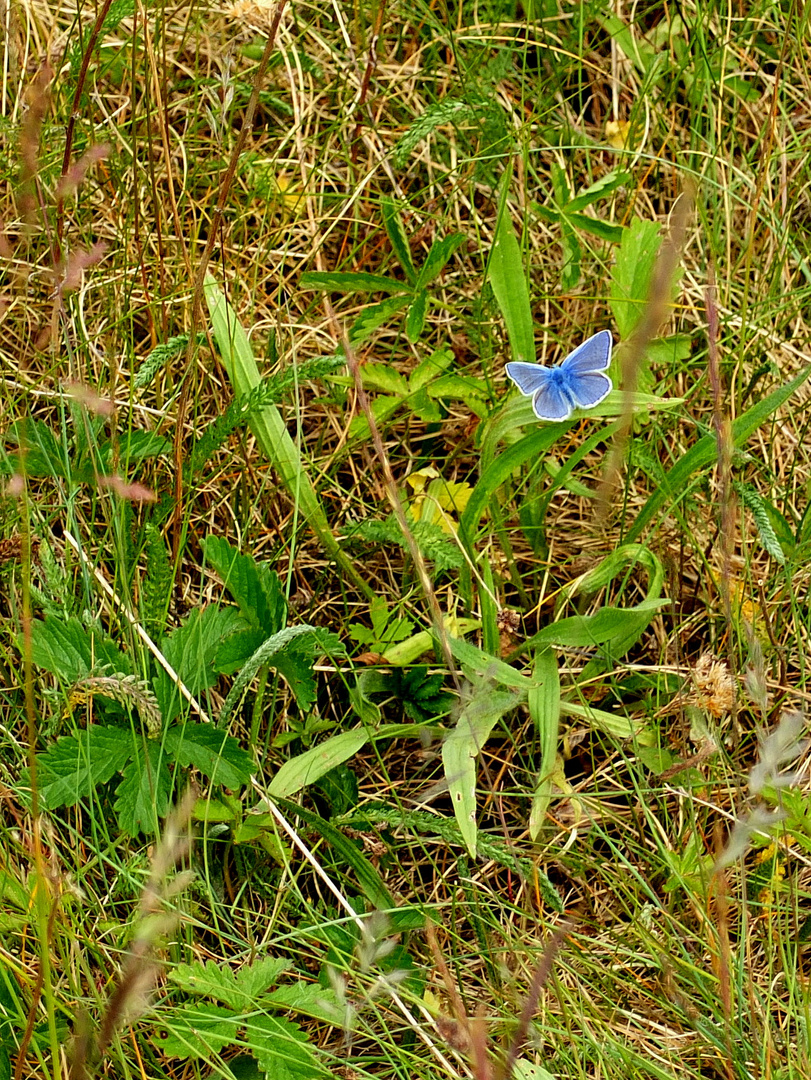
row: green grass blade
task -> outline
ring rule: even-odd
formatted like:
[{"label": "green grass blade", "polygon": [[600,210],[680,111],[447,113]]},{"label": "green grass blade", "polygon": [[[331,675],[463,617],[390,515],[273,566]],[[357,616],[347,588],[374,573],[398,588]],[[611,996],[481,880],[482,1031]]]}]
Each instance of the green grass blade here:
[{"label": "green grass blade", "polygon": [[538,782],[532,800],[529,825],[530,835],[533,840],[537,839],[542,827],[551,797],[552,789],[552,778],[559,739],[560,697],[560,685],[558,664],[551,648],[539,649],[536,655],[533,676],[535,685],[528,692],[528,707],[530,715],[538,733],[541,763]]},{"label": "green grass blade", "polygon": [[505,182],[503,190],[495,237],[488,264],[487,275],[500,310],[504,319],[511,347],[512,359],[517,361],[534,362],[536,357],[533,326],[529,294],[521,252],[507,208],[507,185]]},{"label": "green grass blade", "polygon": [[[342,550],[333,534],[298,449],[276,407],[270,403],[254,413],[249,421],[258,443],[278,473],[283,483],[327,553],[362,592],[371,599],[375,593],[358,573],[351,561]],[[248,393],[262,380],[247,334],[213,278],[206,276],[205,293],[214,332],[220,351],[222,360],[236,393],[240,395]]]},{"label": "green grass blade", "polygon": [[[632,541],[639,537],[646,526],[670,496],[675,503],[684,496],[687,490],[687,481],[693,473],[712,464],[717,459],[717,440],[714,434],[703,436],[669,471],[663,483],[652,493],[628,532],[627,540]],[[808,377],[811,372],[810,366],[752,407],[732,423],[732,439],[735,446],[740,446],[781,406]]]}]

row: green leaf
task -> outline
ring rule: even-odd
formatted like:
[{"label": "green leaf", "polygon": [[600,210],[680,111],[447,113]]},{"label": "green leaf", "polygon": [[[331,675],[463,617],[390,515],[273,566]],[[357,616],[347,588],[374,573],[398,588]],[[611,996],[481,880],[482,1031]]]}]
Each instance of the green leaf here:
[{"label": "green leaf", "polygon": [[331,737],[283,764],[276,773],[268,788],[269,794],[274,797],[289,797],[315,782],[334,768],[352,758],[369,741],[369,732],[364,726]]},{"label": "green leaf", "polygon": [[631,174],[627,172],[614,170],[606,174],[575,197],[569,200],[565,208],[568,216],[571,211],[579,211],[614,192],[621,186],[630,184],[632,180]]},{"label": "green leaf", "polygon": [[528,692],[527,700],[529,712],[538,733],[541,767],[531,806],[529,824],[530,837],[533,841],[537,839],[544,823],[552,792],[552,776],[558,748],[560,708],[561,698],[558,663],[550,647],[539,649],[536,655],[533,673],[533,686]]},{"label": "green leaf", "polygon": [[160,829],[161,820],[168,814],[172,780],[167,764],[166,756],[160,743],[148,740],[143,746],[146,753],[146,763],[141,756],[140,749],[137,756],[130,760],[123,770],[123,779],[116,790],[115,810],[119,826],[128,836],[135,837],[142,833],[149,835],[157,833]]},{"label": "green leaf", "polygon": [[326,1071],[319,1063],[314,1051],[309,1045],[308,1036],[300,1027],[285,1019],[258,1014],[246,1020],[246,1041],[250,1046],[258,1063],[270,1080],[313,1080],[326,1076]]},{"label": "green leaf", "polygon": [[400,293],[408,290],[408,285],[401,281],[386,276],[360,272],[324,272],[310,271],[302,274],[299,279],[299,283],[302,288],[339,292],[377,292]]},{"label": "green leaf", "polygon": [[248,782],[254,769],[253,761],[232,736],[208,724],[186,723],[169,729],[164,736],[165,751],[181,765],[195,767],[214,783],[235,791]]},{"label": "green leaf", "polygon": [[387,323],[397,314],[411,302],[411,295],[392,297],[377,304],[365,307],[356,318],[350,329],[349,336],[353,345],[358,345],[368,340],[379,327]]},{"label": "green leaf", "polygon": [[476,772],[476,759],[495,725],[505,713],[517,705],[516,694],[483,686],[475,689],[459,716],[455,726],[443,743],[442,750],[443,767],[452,800],[455,818],[466,847],[472,858],[477,856],[476,796],[475,792]]},{"label": "green leaf", "polygon": [[[327,553],[361,592],[370,598],[375,594],[370,585],[363,579],[338,545],[308,475],[297,446],[289,434],[286,424],[275,406],[268,404],[252,413],[249,422],[260,447],[276,470],[294,502],[298,506]],[[249,340],[241,324],[212,277],[207,275],[204,289],[214,332],[226,370],[237,394],[249,393],[261,380]]]},{"label": "green leaf", "polygon": [[626,227],[607,222],[578,213],[572,213],[566,212],[565,218],[573,228],[594,236],[604,241],[616,244],[621,243]]},{"label": "green leaf", "polygon": [[453,351],[449,349],[436,349],[414,369],[408,381],[410,392],[434,385],[443,372],[453,364],[455,359]]},{"label": "green leaf", "polygon": [[38,792],[42,809],[51,810],[64,805],[72,805],[91,795],[96,787],[109,781],[113,775],[123,769],[132,756],[133,748],[130,734],[122,729],[92,725],[73,736],[63,736],[47,751],[37,756]]},{"label": "green leaf", "polygon": [[211,998],[236,1010],[247,1010],[256,1004],[258,998],[268,990],[289,967],[288,960],[267,957],[257,960],[237,972],[217,961],[198,962],[177,965],[169,970],[168,978],[187,993]]},{"label": "green leaf", "polygon": [[405,398],[409,392],[409,382],[403,375],[389,364],[372,362],[363,366],[361,370],[364,388],[382,391],[388,394],[395,395]]},{"label": "green leaf", "polygon": [[452,256],[467,240],[464,234],[452,234],[451,235],[435,240],[430,248],[426,259],[419,272],[417,283],[417,288],[423,288],[437,278]]},{"label": "green leaf", "polygon": [[[338,1000],[334,992],[318,984],[299,981],[294,983],[287,983],[264,995],[262,999],[263,1006],[296,1013],[314,1018],[333,1025],[341,1014]],[[419,928],[424,927],[424,916]]]},{"label": "green leaf", "polygon": [[[49,614],[44,620],[34,620],[31,626],[33,663],[59,677],[67,683],[73,683],[93,672],[109,667],[116,673],[130,674],[132,669],[129,658],[119,651],[115,643],[98,629],[86,626],[78,619],[73,617],[66,619]],[[22,652],[23,643],[20,638],[17,644]]]},{"label": "green leaf", "polygon": [[632,608],[627,609],[605,606],[589,616],[573,616],[556,622],[545,627],[522,645],[522,650],[551,645],[568,648],[588,648],[626,640],[629,634],[639,635],[662,607],[668,604],[669,600],[649,599]]},{"label": "green leaf", "polygon": [[649,300],[650,290],[655,262],[662,240],[659,222],[640,219],[635,219],[625,231],[611,273],[611,290],[609,302],[622,341],[630,337],[637,325]]},{"label": "green leaf", "polygon": [[427,303],[427,291],[423,288],[418,288],[410,305],[407,314],[405,326],[406,336],[412,344],[417,342],[422,334],[425,322]]},{"label": "green leaf", "polygon": [[209,1058],[214,1054],[218,1054],[226,1047],[238,1041],[238,1034],[242,1020],[228,1009],[206,1003],[175,1007],[166,1018],[163,1026],[156,1029],[152,1038],[167,1057],[184,1059]]},{"label": "green leaf", "polygon": [[512,360],[534,363],[536,357],[533,324],[527,283],[520,248],[507,209],[507,185],[505,180],[495,237],[488,262],[487,275],[500,310],[504,319],[511,347]]},{"label": "green leaf", "polygon": [[[654,491],[648,499],[630,529],[627,538],[629,542],[639,537],[647,524],[669,497],[675,503],[679,501],[689,492],[688,479],[693,473],[709,466],[717,459],[717,442],[715,434],[708,434],[700,439],[667,473],[665,483]],[[731,426],[733,446],[740,447],[781,405],[786,402],[811,373],[810,366],[734,420]]]},{"label": "green leaf", "polygon": [[[385,424],[387,420],[397,412],[403,404],[405,399],[398,396],[381,396],[374,399],[371,403],[372,413],[379,428]],[[370,425],[366,414],[360,413],[352,419],[349,428],[349,437],[354,440],[360,440],[367,441],[370,436]]]},{"label": "green leaf", "polygon": [[262,629],[268,634],[275,633],[285,625],[287,605],[278,575],[266,564],[257,562],[250,556],[239,552],[222,537],[210,535],[203,539],[202,545],[206,558],[214,568],[238,605],[241,613],[251,625]]},{"label": "green leaf", "polygon": [[561,279],[561,286],[564,291],[570,291],[576,286],[580,279],[581,249],[575,233],[564,218],[561,223],[562,264]]},{"label": "green leaf", "polygon": [[394,201],[388,197],[383,197],[381,202],[384,226],[393,250],[406,274],[409,281],[412,285],[416,282],[417,274],[413,263],[409,244],[399,209]]}]

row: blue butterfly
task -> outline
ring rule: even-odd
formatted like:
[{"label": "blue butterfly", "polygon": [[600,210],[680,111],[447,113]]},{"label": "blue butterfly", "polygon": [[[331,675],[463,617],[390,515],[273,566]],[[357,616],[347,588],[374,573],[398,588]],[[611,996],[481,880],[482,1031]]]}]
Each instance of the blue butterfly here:
[{"label": "blue butterfly", "polygon": [[537,363],[511,362],[506,364],[506,373],[524,395],[532,397],[533,410],[538,419],[551,422],[568,420],[575,408],[588,409],[602,402],[613,387],[612,380],[604,371],[609,367],[613,340],[610,330],[601,330],[576,348],[559,364],[553,367],[547,367]]}]

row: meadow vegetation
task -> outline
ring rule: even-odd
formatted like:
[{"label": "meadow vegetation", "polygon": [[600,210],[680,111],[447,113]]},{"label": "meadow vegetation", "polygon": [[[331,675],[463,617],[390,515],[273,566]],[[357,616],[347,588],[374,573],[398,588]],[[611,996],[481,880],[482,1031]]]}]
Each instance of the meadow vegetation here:
[{"label": "meadow vegetation", "polygon": [[[3,9],[0,229],[0,601],[3,624],[0,689],[0,1078],[474,1078],[478,1080],[792,1080],[811,1075],[807,940],[811,937],[811,841],[805,735],[811,539],[808,353],[811,294],[811,80],[807,8],[786,0],[745,4],[519,0],[140,4],[123,0],[78,6],[7,0]],[[601,329],[614,334],[610,394],[561,422],[541,423],[504,373],[509,360],[554,364]]]}]

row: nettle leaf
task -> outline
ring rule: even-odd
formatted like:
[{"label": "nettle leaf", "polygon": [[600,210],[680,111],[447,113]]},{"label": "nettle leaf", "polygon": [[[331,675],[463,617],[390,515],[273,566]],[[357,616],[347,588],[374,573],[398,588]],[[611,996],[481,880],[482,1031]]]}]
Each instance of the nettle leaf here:
[{"label": "nettle leaf", "polygon": [[294,639],[280,652],[275,656],[272,665],[285,679],[294,695],[299,708],[305,711],[309,710],[316,698],[316,685],[313,670],[316,659],[326,653],[333,655],[344,650],[337,635],[321,630],[316,630],[313,634]]},{"label": "nettle leaf", "polygon": [[246,1041],[250,1046],[259,1065],[272,1080],[312,1080],[316,1077],[326,1076],[326,1071],[319,1063],[314,1051],[310,1046],[307,1034],[297,1025],[287,1020],[263,1015],[257,1015],[246,1021]]},{"label": "nettle leaf", "polygon": [[123,771],[123,779],[116,791],[115,809],[120,829],[133,838],[140,833],[150,834],[158,831],[160,820],[168,814],[172,780],[164,750],[159,743],[150,741],[145,744],[147,759],[146,763],[139,755],[128,762]]},{"label": "nettle leaf", "polygon": [[206,558],[217,572],[239,607],[241,613],[251,625],[263,629],[267,635],[279,631],[286,623],[287,605],[278,575],[265,564],[256,562],[250,555],[242,554],[222,537],[207,536],[202,544]]},{"label": "nettle leaf", "polygon": [[[57,616],[49,615],[43,620],[35,620],[31,626],[33,663],[72,684],[92,672],[109,666],[114,672],[131,673],[131,665],[128,658],[120,652],[115,643],[97,628],[87,627],[77,618],[64,619]],[[20,639],[19,646],[22,651],[23,644]]]},{"label": "nettle leaf", "polygon": [[38,792],[42,809],[51,810],[64,805],[72,805],[91,794],[96,787],[109,781],[114,774],[122,770],[133,755],[133,745],[127,733],[121,729],[93,725],[73,736],[63,736],[53,746],[37,757]]},{"label": "nettle leaf", "polygon": [[237,972],[214,961],[181,964],[169,971],[169,979],[188,993],[213,998],[238,1010],[252,1007],[260,995],[265,993],[289,966],[287,960],[276,958],[263,958]]},{"label": "nettle leaf", "polygon": [[[215,684],[220,675],[235,670],[230,666],[234,661],[234,644],[229,638],[253,629],[236,608],[222,608],[215,604],[193,611],[181,626],[161,640],[163,655],[192,694],[197,694]],[[153,684],[165,721],[171,720],[179,712],[180,696],[174,681],[162,669],[154,678]]]},{"label": "nettle leaf", "polygon": [[228,1009],[206,1003],[201,1003],[173,1009],[167,1020],[165,1031],[157,1031],[153,1037],[158,1046],[167,1057],[187,1059],[192,1058],[206,1058],[219,1053],[227,1046],[236,1042],[241,1023],[240,1018]]},{"label": "nettle leaf", "polygon": [[208,724],[187,723],[167,730],[164,740],[165,749],[179,764],[196,768],[213,782],[232,790],[237,789],[249,781],[254,768],[252,759],[232,736]]}]

